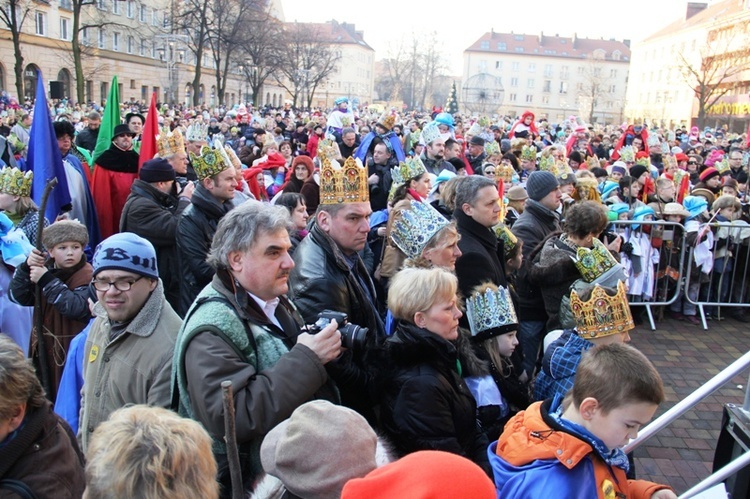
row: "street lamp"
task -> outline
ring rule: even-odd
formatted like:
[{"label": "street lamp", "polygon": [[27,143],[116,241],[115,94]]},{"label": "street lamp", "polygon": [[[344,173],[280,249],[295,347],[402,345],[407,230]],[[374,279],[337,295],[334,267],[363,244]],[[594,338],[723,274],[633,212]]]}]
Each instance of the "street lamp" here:
[{"label": "street lamp", "polygon": [[155,36],[155,40],[160,41],[162,46],[157,49],[160,59],[167,67],[168,74],[167,99],[170,105],[174,105],[175,101],[175,88],[179,81],[178,70],[178,64],[183,62],[185,51],[182,45],[188,43],[188,35],[168,34]]}]

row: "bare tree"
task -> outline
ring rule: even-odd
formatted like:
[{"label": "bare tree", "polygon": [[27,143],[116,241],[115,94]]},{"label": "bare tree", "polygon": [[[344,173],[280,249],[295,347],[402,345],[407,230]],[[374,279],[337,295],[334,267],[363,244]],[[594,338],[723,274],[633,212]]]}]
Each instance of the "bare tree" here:
[{"label": "bare tree", "polygon": [[333,74],[340,60],[340,55],[331,48],[329,40],[317,25],[295,23],[287,24],[284,34],[284,51],[281,58],[279,69],[275,76],[277,83],[292,95],[293,105],[297,105],[298,99],[306,93],[306,105],[310,106],[316,88]]},{"label": "bare tree", "polygon": [[429,96],[433,103],[438,102],[442,103],[446,99],[436,100],[433,95],[437,87],[438,77],[446,73],[448,68],[443,55],[445,52],[442,45],[438,38],[437,33],[433,31],[428,39],[421,45],[421,55],[420,59],[421,65],[420,71],[422,92],[421,93],[420,106],[424,109],[427,103],[427,97]]},{"label": "bare tree", "polygon": [[576,97],[578,101],[580,113],[587,123],[592,123],[594,119],[594,113],[606,100],[610,92],[611,78],[605,74],[602,64],[602,59],[589,55],[585,64],[583,73],[578,85]]},{"label": "bare tree", "polygon": [[262,27],[262,29],[251,29],[246,32],[242,42],[239,64],[243,67],[243,72],[252,92],[254,105],[258,106],[262,100],[261,91],[265,82],[275,74],[281,64],[284,47],[280,42],[283,32],[281,23],[264,11],[252,11],[251,17],[255,26]]},{"label": "bare tree", "polygon": [[16,91],[19,102],[23,102],[24,96],[24,83],[23,70],[24,60],[21,49],[20,35],[25,21],[28,17],[30,11],[33,6],[32,0],[7,0],[3,8],[0,8],[0,23],[10,31],[13,46],[14,58],[14,73],[16,81]]},{"label": "bare tree", "polygon": [[181,9],[175,13],[172,31],[188,34],[188,41],[187,45],[194,57],[194,76],[192,85],[193,106],[199,106],[201,97],[200,90],[204,52],[209,45],[209,36],[211,29],[211,10],[212,0],[186,0],[181,3]]},{"label": "bare tree", "polygon": [[697,126],[702,129],[704,125],[708,109],[717,104],[721,98],[735,88],[742,73],[750,69],[750,50],[747,46],[748,38],[744,26],[738,24],[714,28],[708,31],[706,43],[701,44],[697,57],[689,52],[677,52],[677,67],[685,83],[691,88],[698,103]]}]

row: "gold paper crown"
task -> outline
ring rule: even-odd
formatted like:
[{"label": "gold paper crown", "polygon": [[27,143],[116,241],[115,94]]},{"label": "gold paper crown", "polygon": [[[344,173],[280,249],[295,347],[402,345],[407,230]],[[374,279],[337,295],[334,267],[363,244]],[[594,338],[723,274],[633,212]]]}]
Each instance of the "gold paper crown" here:
[{"label": "gold paper crown", "polygon": [[595,178],[585,177],[578,177],[576,180],[576,187],[572,195],[573,199],[577,201],[594,201],[601,202],[601,197],[598,188],[598,182]]},{"label": "gold paper crown", "polygon": [[504,182],[508,183],[512,182],[513,175],[516,173],[512,165],[510,164],[506,164],[500,163],[496,171],[496,173]]},{"label": "gold paper crown", "polygon": [[599,159],[594,155],[590,156],[586,161],[587,167],[590,171],[593,168],[598,167],[600,166]]},{"label": "gold paper crown", "polygon": [[157,149],[160,158],[165,158],[178,153],[185,153],[185,145],[183,136],[179,129],[176,129],[171,133],[168,127],[163,127],[157,138]]},{"label": "gold paper crown", "polygon": [[368,170],[363,167],[360,160],[349,156],[342,167],[336,161],[332,161],[327,158],[323,158],[320,173],[320,204],[325,205],[360,202],[369,202],[368,175]]},{"label": "gold paper crown", "polygon": [[716,162],[714,166],[717,170],[722,175],[730,170],[729,161],[728,163],[728,158],[725,154],[725,156],[723,156],[721,161]]},{"label": "gold paper crown", "polygon": [[31,170],[24,172],[14,167],[5,167],[0,170],[0,193],[3,193],[15,196],[29,197],[31,193],[33,178],[33,172]]},{"label": "gold paper crown", "polygon": [[378,119],[378,124],[383,127],[388,131],[392,130],[395,123],[395,116],[386,112]]},{"label": "gold paper crown", "polygon": [[524,145],[521,150],[521,159],[523,160],[536,161],[536,155],[537,151],[535,146]]},{"label": "gold paper crown", "polygon": [[391,170],[393,185],[396,186],[403,184],[408,181],[419,177],[427,172],[426,167],[418,156],[407,158],[404,162],[398,163],[400,164]]},{"label": "gold paper crown", "polygon": [[218,151],[208,146],[203,146],[200,151],[200,155],[196,155],[191,152],[190,159],[199,180],[203,180],[218,174],[232,166],[231,164],[226,161],[224,150]]},{"label": "gold paper crown", "polygon": [[237,170],[242,170],[242,164],[236,153],[233,148],[229,145],[224,145],[224,149],[228,156],[231,164]]},{"label": "gold paper crown", "polygon": [[504,258],[507,259],[512,251],[514,250],[518,242],[517,238],[505,224],[502,222],[492,227],[492,229],[498,239],[503,242],[503,248]]},{"label": "gold paper crown", "polygon": [[645,166],[646,168],[650,168],[650,161],[648,157],[642,157],[637,159],[635,162],[638,165]]},{"label": "gold paper crown", "polygon": [[582,277],[586,282],[591,283],[611,269],[619,264],[614,257],[606,247],[600,240],[595,238],[593,242],[592,248],[579,247],[574,261],[577,268]]},{"label": "gold paper crown", "polygon": [[678,165],[678,163],[675,157],[676,156],[669,154],[671,155],[666,155],[664,159],[665,161],[665,166],[668,166],[676,168]]},{"label": "gold paper crown", "polygon": [[560,173],[558,169],[558,166],[554,157],[550,155],[546,156],[542,155],[539,161],[539,169],[544,171],[548,171],[554,175],[556,178]]},{"label": "gold paper crown", "polygon": [[613,296],[607,293],[605,289],[598,285],[594,286],[589,300],[585,302],[580,299],[578,294],[575,290],[571,291],[570,300],[570,307],[575,319],[577,332],[583,338],[597,338],[625,332],[634,329],[634,324],[627,299],[624,282],[618,281],[616,294]]},{"label": "gold paper crown", "polygon": [[325,161],[335,160],[339,154],[338,150],[332,139],[324,139],[319,141],[317,153],[318,158],[321,164]]},{"label": "gold paper crown", "polygon": [[633,163],[635,160],[635,149],[631,146],[626,146],[619,149],[620,159],[627,163]]},{"label": "gold paper crown", "polygon": [[496,141],[492,140],[485,142],[485,146],[484,150],[486,155],[489,157],[495,154],[499,154],[501,151],[500,146]]},{"label": "gold paper crown", "polygon": [[482,130],[482,129],[481,125],[477,122],[476,122],[471,125],[471,127],[467,130],[466,134],[468,135],[475,136],[480,134]]}]

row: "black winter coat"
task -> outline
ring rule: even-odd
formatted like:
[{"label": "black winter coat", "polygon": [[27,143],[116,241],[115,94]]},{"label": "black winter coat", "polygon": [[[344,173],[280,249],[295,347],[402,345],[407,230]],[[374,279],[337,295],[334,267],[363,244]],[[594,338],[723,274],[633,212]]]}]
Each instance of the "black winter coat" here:
[{"label": "black winter coat", "polygon": [[[499,286],[507,287],[503,261],[502,262],[503,245],[489,228],[483,226],[467,215],[458,207],[453,214],[461,238],[458,244],[462,254],[456,261],[456,272],[460,291],[464,297],[468,297],[476,286],[486,282],[491,282]],[[462,322],[463,327],[468,327],[468,323]]]},{"label": "black winter coat", "polygon": [[177,311],[180,316],[184,317],[193,301],[200,291],[211,282],[214,272],[213,268],[206,263],[206,258],[210,249],[213,238],[220,220],[233,206],[231,200],[221,203],[215,198],[202,185],[198,185],[192,196],[191,203],[184,211],[179,221],[177,231],[177,243],[182,279],[180,290],[180,306]]},{"label": "black winter coat", "polygon": [[455,344],[411,323],[399,322],[394,335],[387,340],[385,347],[385,368],[382,379],[381,418],[382,427],[399,457],[421,450],[439,450],[461,455],[488,469],[488,461],[486,450],[488,442],[478,425],[476,417],[476,402],[457,369],[458,354]]},{"label": "black winter coat", "polygon": [[184,197],[178,199],[174,196],[157,189],[149,183],[136,179],[131,187],[131,192],[124,206],[120,222],[120,232],[132,232],[151,242],[156,251],[159,275],[162,280],[166,299],[175,310],[179,310],[180,296],[180,268],[177,253],[177,229],[181,214],[190,204],[190,200]]}]

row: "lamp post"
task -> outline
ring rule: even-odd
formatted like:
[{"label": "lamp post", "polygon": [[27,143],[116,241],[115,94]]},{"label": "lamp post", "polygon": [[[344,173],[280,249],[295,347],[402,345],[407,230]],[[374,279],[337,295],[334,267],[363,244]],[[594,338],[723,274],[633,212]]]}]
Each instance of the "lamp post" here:
[{"label": "lamp post", "polygon": [[175,105],[175,88],[179,80],[178,64],[183,62],[185,50],[182,46],[188,42],[188,35],[168,34],[155,36],[155,40],[161,43],[161,47],[157,49],[161,61],[166,65],[168,73],[167,75],[168,83],[166,97],[170,105]]}]

